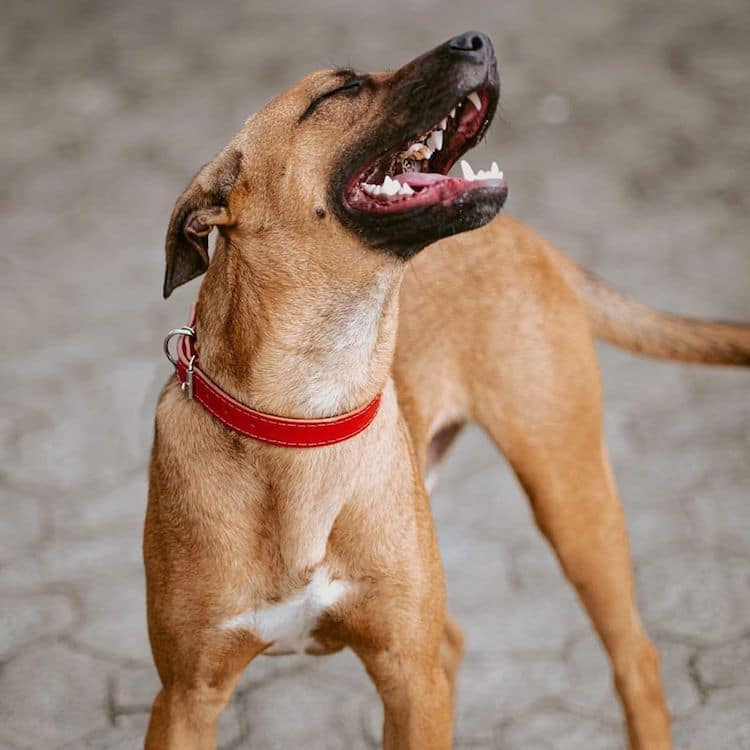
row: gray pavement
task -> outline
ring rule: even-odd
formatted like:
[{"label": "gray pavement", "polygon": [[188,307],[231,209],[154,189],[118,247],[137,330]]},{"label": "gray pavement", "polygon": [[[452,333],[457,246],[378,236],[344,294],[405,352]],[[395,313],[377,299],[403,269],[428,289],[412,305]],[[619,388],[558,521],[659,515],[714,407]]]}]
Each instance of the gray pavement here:
[{"label": "gray pavement", "polygon": [[[432,3],[259,2],[14,0],[4,5],[0,41],[3,116],[0,120],[0,295],[4,317],[0,378],[0,746],[3,750],[67,748],[125,749],[138,747],[157,684],[146,640],[140,539],[154,398],[169,370],[159,351],[164,331],[183,321],[196,284],[161,301],[162,240],[171,204],[191,175],[262,102],[312,68],[338,63],[368,68],[394,67],[459,30],[481,28],[495,39],[504,82],[502,113],[475,161],[500,160],[512,187],[509,209],[601,275],[648,303],[698,315],[750,320],[750,191],[750,7],[745,0],[680,1],[610,0]],[[606,429],[631,532],[643,616],[661,651],[677,747],[683,750],[750,749],[750,374],[646,362],[613,350],[601,350],[607,405]],[[534,525],[514,478],[478,430],[468,432],[453,455],[433,498],[453,610],[468,632],[468,651],[461,675],[457,748],[614,750],[625,742],[602,651]],[[221,723],[221,748],[353,749],[377,747],[381,709],[356,659],[346,653],[324,659],[264,659],[253,665]]]}]

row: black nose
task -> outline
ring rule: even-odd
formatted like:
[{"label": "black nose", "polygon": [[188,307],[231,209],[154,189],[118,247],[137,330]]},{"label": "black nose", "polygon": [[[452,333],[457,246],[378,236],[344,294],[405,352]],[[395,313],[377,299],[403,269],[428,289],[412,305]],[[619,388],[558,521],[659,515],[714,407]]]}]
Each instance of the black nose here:
[{"label": "black nose", "polygon": [[450,50],[456,55],[475,62],[484,62],[492,52],[493,49],[492,44],[488,36],[480,32],[474,31],[468,31],[449,40],[447,44]]}]

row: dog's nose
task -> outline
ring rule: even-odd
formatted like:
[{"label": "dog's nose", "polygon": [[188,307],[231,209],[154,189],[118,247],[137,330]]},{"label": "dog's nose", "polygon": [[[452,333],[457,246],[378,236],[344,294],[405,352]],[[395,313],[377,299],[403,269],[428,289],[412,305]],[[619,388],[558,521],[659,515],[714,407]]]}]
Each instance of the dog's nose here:
[{"label": "dog's nose", "polygon": [[488,36],[480,32],[474,31],[468,31],[449,40],[447,44],[453,54],[475,62],[484,62],[492,51],[492,44]]}]

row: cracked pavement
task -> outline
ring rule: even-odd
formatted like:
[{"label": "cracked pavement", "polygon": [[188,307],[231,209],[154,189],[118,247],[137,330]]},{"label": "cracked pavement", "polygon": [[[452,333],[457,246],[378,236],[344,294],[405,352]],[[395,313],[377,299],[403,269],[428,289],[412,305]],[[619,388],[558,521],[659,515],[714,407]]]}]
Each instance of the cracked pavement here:
[{"label": "cracked pavement", "polygon": [[[532,0],[522,3],[330,3],[170,0],[122,3],[64,0],[56,4],[10,0],[0,30],[3,88],[0,289],[5,317],[0,396],[0,746],[3,750],[92,748],[112,750],[139,747],[157,684],[146,637],[140,539],[154,398],[170,371],[160,352],[163,333],[183,321],[197,285],[180,290],[168,304],[160,299],[163,236],[173,201],[193,173],[260,104],[310,70],[335,63],[370,69],[393,67],[461,30],[480,27],[495,40],[503,82],[502,114],[473,160],[501,162],[511,186],[508,211],[525,220],[595,272],[646,303],[697,316],[750,320],[750,203],[745,174],[750,158],[750,9],[745,0],[651,3],[644,0]],[[750,372],[660,364],[602,347],[607,435],[631,534],[642,613],[661,655],[676,744],[681,750],[736,750],[750,743]],[[460,679],[456,748],[615,750],[626,742],[603,653],[539,533],[510,471],[477,429],[468,431],[450,458],[433,497],[452,610],[467,631],[468,648]],[[378,699],[352,654],[327,657],[260,659],[251,666],[220,725],[220,748],[375,749],[381,721]]]}]

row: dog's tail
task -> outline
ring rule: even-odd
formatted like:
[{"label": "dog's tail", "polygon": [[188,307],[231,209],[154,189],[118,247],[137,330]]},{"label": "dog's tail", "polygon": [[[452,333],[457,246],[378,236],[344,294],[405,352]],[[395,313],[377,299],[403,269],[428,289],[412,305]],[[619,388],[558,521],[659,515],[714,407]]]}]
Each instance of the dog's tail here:
[{"label": "dog's tail", "polygon": [[686,362],[721,365],[750,366],[750,325],[740,323],[698,320],[662,312],[639,303],[623,295],[586,270],[565,258],[564,273],[583,301],[595,336],[617,346],[648,357]]}]

